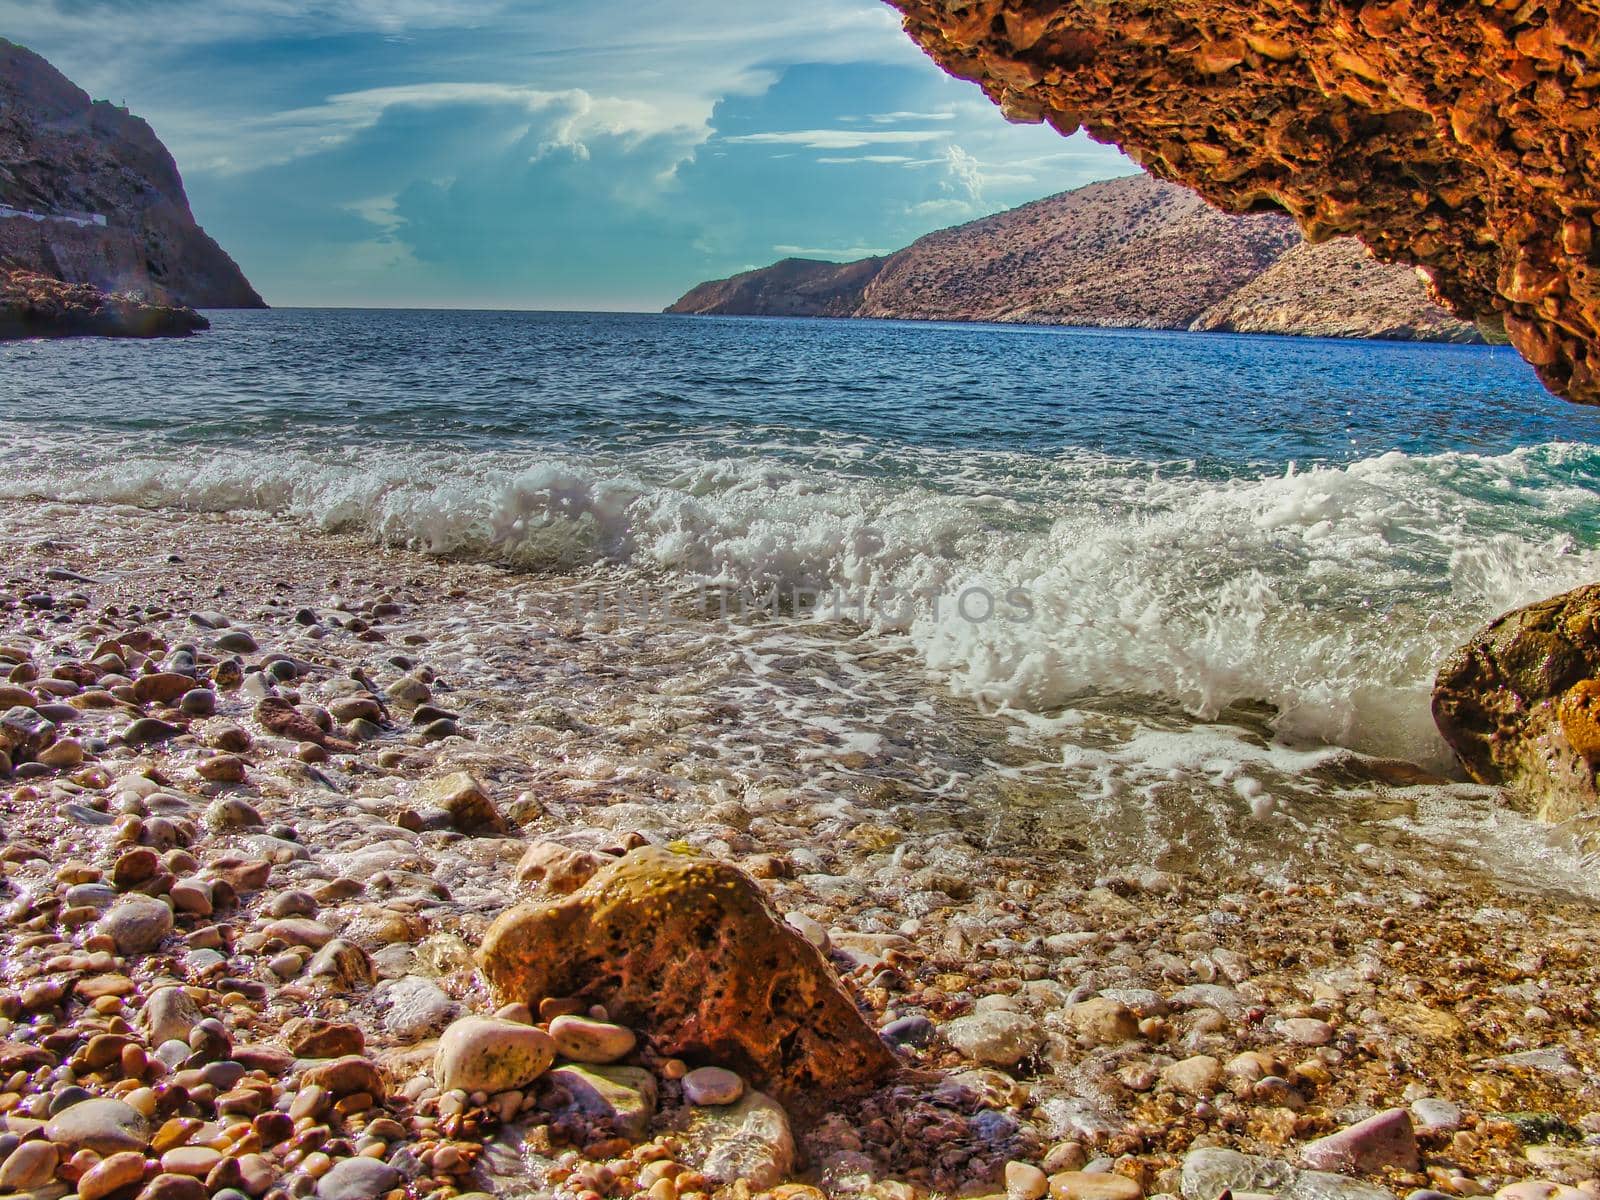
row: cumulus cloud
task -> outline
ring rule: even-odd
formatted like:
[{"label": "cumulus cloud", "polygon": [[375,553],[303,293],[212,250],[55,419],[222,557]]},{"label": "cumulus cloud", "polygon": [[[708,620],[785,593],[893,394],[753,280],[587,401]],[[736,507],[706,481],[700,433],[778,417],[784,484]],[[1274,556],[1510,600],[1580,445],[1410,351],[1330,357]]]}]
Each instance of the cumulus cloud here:
[{"label": "cumulus cloud", "polygon": [[975,206],[982,205],[984,189],[984,175],[978,160],[960,146],[953,143],[946,147],[944,155],[947,173],[957,197]]}]

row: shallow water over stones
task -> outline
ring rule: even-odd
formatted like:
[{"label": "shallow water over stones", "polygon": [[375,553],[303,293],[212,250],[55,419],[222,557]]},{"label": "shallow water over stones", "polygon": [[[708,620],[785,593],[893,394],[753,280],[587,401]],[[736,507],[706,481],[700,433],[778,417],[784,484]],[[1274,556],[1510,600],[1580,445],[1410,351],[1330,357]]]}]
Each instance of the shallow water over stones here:
[{"label": "shallow water over stones", "polygon": [[[1361,1186],[1469,1194],[1533,1176],[1578,1183],[1600,1125],[1592,961],[1600,926],[1580,863],[1555,832],[1516,822],[1483,791],[1338,751],[1281,747],[1247,711],[1210,726],[1109,701],[1087,722],[987,715],[941,692],[906,654],[840,626],[682,622],[661,630],[573,620],[565,592],[582,581],[431,560],[262,520],[12,503],[0,539],[11,568],[1,638],[16,687],[46,683],[84,763],[19,772],[5,787],[7,918],[0,1020],[23,1077],[0,1096],[8,1127],[70,1085],[134,1097],[141,1088],[85,1069],[75,1084],[30,1056],[69,1026],[56,1051],[85,1056],[92,1038],[142,1032],[127,1060],[239,1062],[247,1073],[213,1082],[212,1109],[163,1119],[215,1122],[222,1097],[245,1126],[282,1109],[333,1145],[284,1153],[225,1138],[218,1151],[295,1196],[379,1173],[350,1156],[378,1152],[416,1194],[666,1194],[629,1148],[546,1117],[537,1088],[479,1105],[435,1087],[432,1039],[457,1015],[491,1013],[473,955],[495,915],[544,884],[517,874],[529,842],[550,840],[603,861],[645,841],[739,864],[830,960],[874,1025],[892,1027],[908,1074],[794,1129],[798,1152],[774,1180],[759,1175],[779,1136],[716,1161],[751,1163],[747,1192],[776,1184],[888,1197],[1002,1189],[1007,1161],[1039,1167],[1076,1195],[1106,1169],[1146,1195],[1184,1191],[1184,1155],[1212,1146],[1293,1164],[1308,1143],[1380,1111],[1427,1099],[1459,1107],[1459,1127],[1419,1126],[1421,1169],[1379,1168]],[[214,674],[215,716],[120,698],[108,663],[86,684],[55,674],[115,641],[124,653]],[[351,1065],[304,1081],[285,1041],[292,1017],[352,1024],[383,1084]],[[696,1117],[678,1069],[642,1045],[623,1064],[650,1070],[658,1088],[645,1145],[691,1157]],[[96,933],[113,913],[170,899],[173,928],[146,948]],[[675,1196],[719,1189],[708,1146]],[[176,727],[157,742],[124,736],[135,717]],[[218,647],[216,628],[249,634],[254,653]],[[223,753],[238,759],[242,779],[201,770]],[[375,737],[347,736],[376,706]],[[50,581],[62,567],[98,583]]]}]

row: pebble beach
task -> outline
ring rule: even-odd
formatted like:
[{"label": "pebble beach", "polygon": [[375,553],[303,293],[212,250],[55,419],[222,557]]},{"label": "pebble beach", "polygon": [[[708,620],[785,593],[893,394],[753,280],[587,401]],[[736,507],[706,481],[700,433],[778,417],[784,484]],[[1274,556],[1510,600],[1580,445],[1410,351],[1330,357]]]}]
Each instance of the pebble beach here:
[{"label": "pebble beach", "polygon": [[[1068,806],[1039,770],[1038,733],[919,682],[919,669],[870,639],[773,620],[646,627],[573,611],[572,594],[605,579],[449,561],[266,517],[18,501],[4,503],[0,662],[10,773],[0,790],[5,904],[0,942],[0,1190],[37,1197],[608,1197],[1011,1197],[1015,1200],[1216,1200],[1222,1193],[1367,1200],[1428,1194],[1562,1200],[1600,1196],[1600,999],[1594,974],[1600,915],[1582,877],[1533,852],[1533,827],[1495,826],[1528,854],[1422,827],[1431,805],[1493,808],[1493,796],[1407,764],[1332,750],[1303,757],[1270,789],[1297,814],[1260,830],[1244,788],[1222,812],[1176,770],[1138,821],[1097,821],[1092,796]],[[723,1063],[673,1059],[603,1009],[562,996],[496,1006],[475,957],[493,920],[519,901],[564,895],[642,846],[727,864],[756,880],[775,914],[818,949],[897,1066],[870,1091],[777,1100]]]}]

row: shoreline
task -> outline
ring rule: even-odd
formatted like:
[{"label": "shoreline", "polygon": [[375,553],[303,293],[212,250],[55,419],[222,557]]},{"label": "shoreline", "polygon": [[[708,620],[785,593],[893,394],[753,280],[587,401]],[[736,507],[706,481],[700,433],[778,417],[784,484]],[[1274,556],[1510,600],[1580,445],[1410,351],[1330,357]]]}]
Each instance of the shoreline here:
[{"label": "shoreline", "polygon": [[[813,920],[874,1026],[923,1017],[945,1032],[901,1051],[911,1075],[797,1130],[805,1165],[794,1174],[805,1185],[884,1196],[999,1192],[1005,1162],[1109,1170],[1149,1196],[1183,1192],[1187,1156],[1208,1148],[1296,1161],[1306,1142],[1427,1094],[1459,1107],[1457,1127],[1419,1133],[1424,1170],[1378,1169],[1366,1181],[1401,1194],[1491,1191],[1516,1179],[1600,1175],[1600,1151],[1584,1151],[1600,1129],[1591,949],[1600,936],[1600,903],[1490,872],[1465,847],[1430,843],[1426,805],[1482,802],[1482,789],[1397,786],[1423,778],[1355,755],[1332,754],[1316,776],[1282,783],[1281,820],[1271,827],[1207,808],[1204,794],[1153,791],[1146,826],[1085,821],[1018,732],[929,687],[926,722],[875,741],[860,730],[926,671],[892,650],[844,634],[690,626],[675,640],[572,622],[562,604],[583,576],[515,575],[261,518],[9,501],[1,543],[13,564],[3,643],[32,649],[43,676],[135,626],[203,656],[229,631],[249,633],[246,668],[275,652],[312,666],[284,685],[328,709],[421,671],[453,724],[430,733],[395,718],[356,749],[316,757],[271,734],[243,690],[216,692],[217,716],[196,718],[188,731],[141,747],[93,741],[125,728],[132,711],[83,708],[80,744],[94,761],[8,783],[1,812],[13,850],[32,844],[43,859],[8,853],[5,873],[20,906],[4,930],[6,988],[106,975],[80,929],[43,901],[113,869],[160,819],[192,831],[193,870],[216,878],[226,855],[267,865],[265,885],[219,919],[178,912],[176,936],[151,952],[118,956],[119,1003],[80,1013],[74,1002],[33,1011],[85,1032],[134,1011],[162,979],[192,989],[237,1042],[274,1043],[290,1014],[353,1022],[397,1091],[379,1116],[328,1129],[354,1146],[375,1119],[385,1156],[417,1145],[416,1027],[397,1034],[377,988],[344,978],[330,991],[310,974],[315,955],[265,933],[285,893],[322,891],[314,921],[359,948],[380,978],[419,976],[457,1012],[487,1012],[469,952],[494,914],[531,893],[515,865],[534,841],[597,853],[633,834],[751,871],[779,910]],[[468,770],[511,824],[505,837],[441,825],[421,785]],[[486,1164],[477,1179],[446,1169],[422,1176],[505,1195],[545,1194],[532,1158],[511,1169],[504,1147],[442,1161]],[[196,775],[209,743],[214,757],[236,758],[240,782]],[[6,1037],[32,1045],[47,1025],[18,1009]],[[266,1157],[291,1194],[307,1157]],[[226,725],[249,733],[249,749],[214,753]],[[1579,1136],[1527,1156],[1533,1129]],[[1105,1199],[1093,1179],[1066,1181],[1072,1200]],[[209,952],[193,943],[199,928],[233,926]],[[1131,852],[1153,828],[1165,848],[1148,860]],[[15,1091],[7,1121],[34,1101],[36,1083]],[[229,621],[206,630],[188,615],[215,610]],[[255,811],[243,827],[206,814]],[[1545,1123],[1513,1122],[1503,1114],[1545,1112]],[[657,1124],[671,1134],[672,1103],[662,1103]]]}]

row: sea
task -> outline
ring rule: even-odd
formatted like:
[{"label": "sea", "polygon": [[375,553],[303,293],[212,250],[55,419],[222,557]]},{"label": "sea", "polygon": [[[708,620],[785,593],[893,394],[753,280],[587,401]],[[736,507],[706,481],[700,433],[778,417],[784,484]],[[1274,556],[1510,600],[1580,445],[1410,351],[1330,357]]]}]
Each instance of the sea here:
[{"label": "sea", "polygon": [[[874,671],[915,677],[923,697],[858,713],[860,738],[903,738],[930,695],[958,702],[992,725],[995,769],[1106,812],[1148,804],[1175,778],[1196,777],[1234,822],[1281,814],[1297,773],[1340,753],[1415,763],[1469,796],[1429,715],[1430,686],[1442,660],[1494,616],[1600,577],[1600,412],[1552,398],[1511,348],[963,324],[554,313],[287,310],[212,313],[213,331],[187,341],[35,341],[0,346],[0,498],[261,515],[295,538],[319,529],[589,585],[573,592],[574,619],[633,626],[629,638],[676,638],[686,604],[708,630],[758,622],[851,649],[834,683],[846,689]],[[1034,748],[1029,767],[1000,752],[1022,738]]]}]

